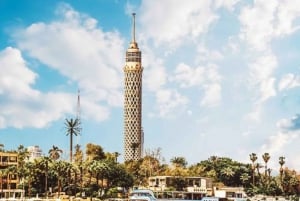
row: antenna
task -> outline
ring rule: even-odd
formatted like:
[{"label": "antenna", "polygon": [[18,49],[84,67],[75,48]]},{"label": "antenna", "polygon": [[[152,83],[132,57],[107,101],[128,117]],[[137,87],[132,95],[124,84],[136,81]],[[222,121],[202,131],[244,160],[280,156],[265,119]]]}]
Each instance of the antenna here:
[{"label": "antenna", "polygon": [[80,123],[80,91],[78,88],[78,92],[77,103],[77,116],[76,116]]},{"label": "antenna", "polygon": [[82,131],[81,124],[81,116],[80,101],[80,90],[78,89],[77,104],[77,112],[76,117],[78,121],[79,125],[79,137],[81,134],[81,129]]},{"label": "antenna", "polygon": [[133,22],[132,33],[132,38],[133,36],[132,41],[133,42],[135,43],[135,17],[136,13],[132,13],[133,18]]}]

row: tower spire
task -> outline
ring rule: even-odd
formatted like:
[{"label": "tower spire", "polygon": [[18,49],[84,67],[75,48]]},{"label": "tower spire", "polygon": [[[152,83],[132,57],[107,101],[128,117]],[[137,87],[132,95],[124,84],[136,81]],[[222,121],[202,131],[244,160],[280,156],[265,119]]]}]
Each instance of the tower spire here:
[{"label": "tower spire", "polygon": [[132,28],[132,42],[135,43],[135,17],[136,13],[132,13],[133,18],[133,22],[131,23],[133,23]]},{"label": "tower spire", "polygon": [[79,126],[79,133],[78,133],[80,137],[81,133],[81,129],[82,131],[81,124],[81,115],[80,100],[80,91],[78,88],[77,103],[77,111],[76,118],[78,122]]},{"label": "tower spire", "polygon": [[78,88],[77,102],[77,118],[80,122],[80,91]]}]

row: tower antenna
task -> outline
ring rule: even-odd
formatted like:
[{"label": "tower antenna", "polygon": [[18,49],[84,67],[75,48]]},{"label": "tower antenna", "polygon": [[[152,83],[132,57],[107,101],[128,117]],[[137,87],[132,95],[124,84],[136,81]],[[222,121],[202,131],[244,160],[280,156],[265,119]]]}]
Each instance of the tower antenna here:
[{"label": "tower antenna", "polygon": [[136,13],[132,13],[133,18],[133,22],[132,33],[132,42],[136,43],[135,42],[135,17]]},{"label": "tower antenna", "polygon": [[80,90],[78,89],[77,104],[77,110],[76,119],[78,120],[79,126],[79,135],[81,135],[81,117],[80,102]]}]

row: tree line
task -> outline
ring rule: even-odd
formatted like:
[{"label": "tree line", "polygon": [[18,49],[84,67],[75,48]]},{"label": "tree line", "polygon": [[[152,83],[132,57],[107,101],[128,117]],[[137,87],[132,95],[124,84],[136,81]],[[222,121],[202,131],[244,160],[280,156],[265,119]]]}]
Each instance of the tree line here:
[{"label": "tree line", "polygon": [[[117,197],[118,193],[125,192],[134,186],[142,186],[147,187],[149,177],[154,176],[173,176],[176,178],[173,184],[170,188],[165,190],[173,190],[182,191],[188,186],[183,177],[192,176],[211,178],[215,187],[229,186],[236,187],[244,186],[246,193],[250,196],[260,194],[276,196],[283,195],[299,195],[300,191],[299,184],[299,175],[297,175],[295,170],[291,170],[284,166],[285,162],[285,157],[279,157],[278,164],[278,175],[271,174],[271,169],[267,167],[271,157],[267,152],[262,155],[263,164],[258,162],[258,156],[254,153],[249,154],[249,163],[242,163],[226,157],[213,156],[196,164],[189,165],[184,157],[173,157],[169,164],[165,162],[162,156],[160,148],[154,150],[146,151],[145,156],[137,161],[127,161],[123,163],[118,162],[119,153],[104,152],[101,146],[96,144],[88,143],[84,153],[79,145],[75,145],[75,149],[72,162],[60,159],[60,155],[64,152],[55,145],[48,151],[48,155],[37,158],[32,161],[27,160],[29,156],[27,149],[21,144],[16,151],[18,155],[18,164],[15,166],[9,166],[5,169],[0,169],[0,174],[1,178],[8,175],[17,175],[20,181],[18,188],[25,190],[27,196],[33,196],[37,194],[48,196],[51,193],[55,193],[65,192],[70,195],[84,196],[109,197]],[[8,179],[8,189],[10,188]]]},{"label": "tree line", "polygon": [[[5,168],[0,170],[1,179],[4,177],[8,178],[12,175],[17,175],[20,181],[18,188],[25,190],[27,196],[33,196],[38,194],[47,196],[54,192],[58,194],[63,191],[70,195],[84,196],[94,196],[103,198],[110,197],[115,197],[135,186],[142,186],[147,187],[149,177],[154,176],[173,176],[176,178],[172,186],[168,190],[175,190],[180,191],[185,189],[189,185],[185,182],[184,177],[189,176],[206,177],[212,179],[214,187],[230,186],[235,187],[239,187],[243,186],[246,192],[250,196],[260,194],[276,196],[281,195],[299,195],[300,191],[299,184],[299,175],[297,175],[295,170],[291,170],[285,166],[285,157],[279,157],[278,162],[278,174],[272,174],[272,170],[268,167],[268,163],[271,158],[270,153],[265,153],[259,158],[256,153],[249,154],[249,163],[242,163],[231,159],[227,157],[212,156],[207,159],[191,165],[188,164],[185,158],[180,156],[174,157],[167,164],[162,156],[162,152],[161,148],[145,151],[144,157],[137,161],[127,161],[123,163],[118,163],[119,152],[104,152],[103,148],[99,145],[90,143],[86,144],[85,153],[78,144],[73,147],[73,135],[80,135],[80,121],[77,119],[66,119],[65,124],[66,135],[70,136],[70,160],[68,161],[61,159],[62,150],[54,144],[48,152],[48,155],[37,158],[32,161],[28,161],[29,154],[27,149],[21,144],[16,151],[18,154],[18,165]],[[5,151],[4,146],[0,144],[1,151]],[[7,179],[8,187],[10,189],[9,179]],[[264,163],[258,162],[260,158]]]}]

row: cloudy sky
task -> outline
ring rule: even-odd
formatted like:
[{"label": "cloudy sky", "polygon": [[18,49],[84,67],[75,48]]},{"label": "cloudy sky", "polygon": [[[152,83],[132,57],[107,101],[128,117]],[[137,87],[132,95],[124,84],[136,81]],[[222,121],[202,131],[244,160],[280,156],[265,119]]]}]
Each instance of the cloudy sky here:
[{"label": "cloudy sky", "polygon": [[31,0],[0,0],[0,7],[0,141],[7,150],[16,149],[21,144],[25,146],[39,145],[46,155],[53,144],[64,150],[63,158],[68,159],[69,139],[64,130],[64,122],[66,118],[75,118],[77,113],[77,93],[80,89],[80,113],[82,121],[82,136],[76,137],[75,142],[83,146],[88,143],[100,144],[107,152],[123,152],[123,96],[125,53],[131,39],[132,12],[136,12],[136,38],[143,56],[143,125],[145,136],[145,148],[149,150],[160,148],[167,163],[174,156],[184,156],[190,165],[206,159],[213,155],[228,157],[243,162],[249,162],[249,153],[258,153],[258,162],[262,162],[261,155],[266,152],[271,154],[270,164],[274,169],[278,168],[278,156],[286,156],[286,166],[300,171],[300,78],[300,1],[288,0],[258,0],[254,1],[230,0],[127,0],[68,0],[64,1],[52,0],[35,1]]}]

